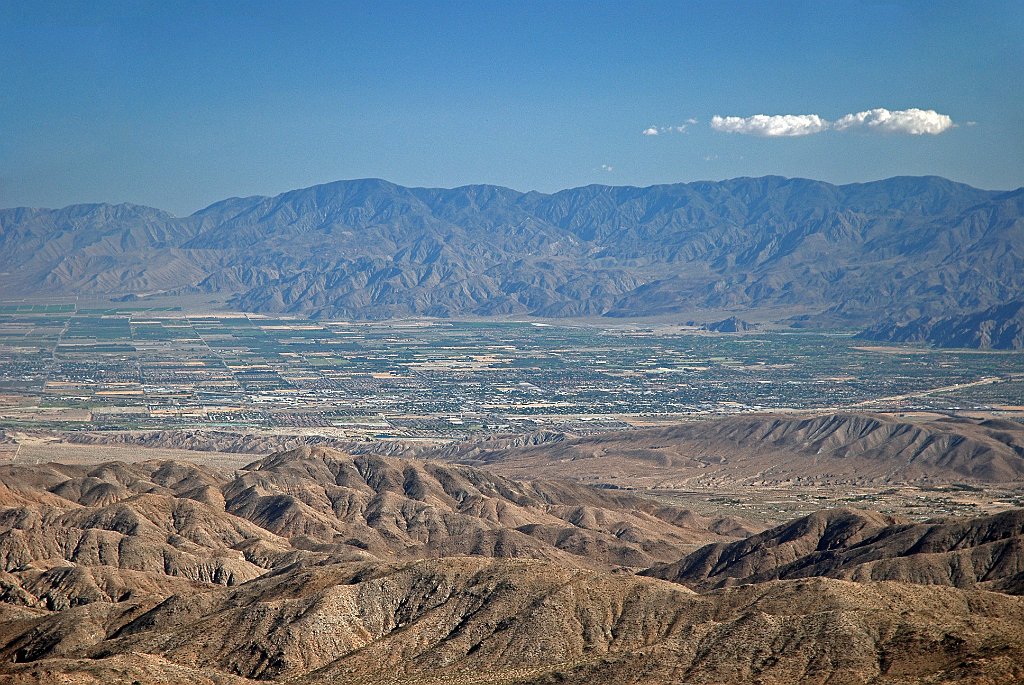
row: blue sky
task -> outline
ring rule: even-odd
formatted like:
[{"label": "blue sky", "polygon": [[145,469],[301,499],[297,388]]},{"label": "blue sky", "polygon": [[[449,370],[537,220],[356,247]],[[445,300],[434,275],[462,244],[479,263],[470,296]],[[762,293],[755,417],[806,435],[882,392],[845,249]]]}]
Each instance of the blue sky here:
[{"label": "blue sky", "polygon": [[[936,174],[990,189],[1024,186],[1024,2],[754,2],[338,2],[0,2],[0,206],[57,206],[90,201],[135,202],[186,214],[224,197],[278,192],[342,178],[381,177],[406,185],[446,186],[487,183],[547,191],[593,183],[636,185],[774,174],[846,183],[902,175]],[[760,115],[799,115],[789,119],[754,120]]]}]

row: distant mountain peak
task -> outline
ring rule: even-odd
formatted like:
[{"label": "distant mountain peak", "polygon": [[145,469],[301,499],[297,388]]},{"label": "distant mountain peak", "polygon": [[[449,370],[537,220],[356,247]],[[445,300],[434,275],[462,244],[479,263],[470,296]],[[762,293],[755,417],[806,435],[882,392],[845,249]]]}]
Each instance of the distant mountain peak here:
[{"label": "distant mountain peak", "polygon": [[[241,309],[335,317],[376,318],[415,315],[649,316],[721,311],[787,310],[816,315],[826,312],[846,325],[862,325],[909,307],[927,315],[997,305],[1024,292],[1019,195],[980,190],[935,177],[900,177],[863,184],[836,185],[807,179],[767,176],[637,187],[593,185],[546,194],[483,184],[452,188],[409,188],[376,178],[340,180],[274,195],[226,199],[180,220],[158,210],[130,205],[78,205],[60,210],[0,210],[0,287],[13,296],[82,294],[112,298],[149,293],[205,293]],[[935,279],[957,287],[935,289]]]}]

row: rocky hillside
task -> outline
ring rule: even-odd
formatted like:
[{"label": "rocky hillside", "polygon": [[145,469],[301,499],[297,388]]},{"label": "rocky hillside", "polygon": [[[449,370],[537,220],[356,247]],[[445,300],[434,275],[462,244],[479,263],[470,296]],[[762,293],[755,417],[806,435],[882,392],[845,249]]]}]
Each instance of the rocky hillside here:
[{"label": "rocky hillside", "polygon": [[1024,676],[1024,644],[1018,627],[1024,622],[1024,600],[988,592],[882,583],[867,585],[827,579],[773,582],[698,594],[660,580],[573,570],[546,562],[460,558],[398,565],[295,566],[235,588],[213,588],[206,592],[88,604],[53,614],[36,609],[0,608],[0,670],[11,683],[253,683],[416,683],[420,684],[553,683],[625,685],[687,683],[1014,683]]},{"label": "rocky hillside", "polygon": [[[237,471],[169,462],[108,463],[97,466],[40,465],[0,467],[0,680],[13,683],[217,683],[594,683],[805,683],[1018,682],[1024,675],[1024,600],[1021,596],[1020,510],[995,517],[914,525],[868,513],[827,512],[754,536],[736,520],[710,520],[644,498],[557,481],[515,481],[470,467],[304,447],[262,458]],[[659,574],[697,587],[634,574],[641,562]]]},{"label": "rocky hillside", "polygon": [[1024,299],[990,307],[981,311],[960,315],[940,317],[923,316],[904,323],[896,323],[890,320],[875,325],[862,332],[858,337],[875,341],[926,343],[939,347],[1005,350],[1024,350]]},{"label": "rocky hillside", "polygon": [[339,561],[395,560],[457,555],[548,559],[583,568],[640,567],[676,558],[682,552],[714,539],[733,539],[751,532],[741,522],[728,519],[710,520],[638,497],[564,482],[516,482],[472,468],[368,455],[353,456],[330,449],[305,447],[269,456],[236,473],[171,462],[111,463],[94,466],[0,466],[0,561],[12,594],[27,593],[51,607],[66,607],[71,597],[109,593],[122,573],[151,573],[199,582],[233,585],[250,580],[283,563],[309,557]]},{"label": "rocky hillside", "polygon": [[661,487],[736,483],[769,484],[805,482],[851,483],[956,482],[1012,482],[1024,480],[1024,424],[1010,420],[954,418],[932,419],[903,419],[893,415],[845,412],[812,416],[789,414],[749,414],[688,423],[672,426],[567,438],[538,445],[509,446],[498,440],[461,444],[436,451],[435,457],[488,468],[513,477],[558,473],[561,477],[626,486]]},{"label": "rocky hillside", "polygon": [[700,329],[712,332],[729,333],[749,332],[758,328],[758,325],[738,318],[733,316],[723,320],[702,325]]},{"label": "rocky hillside", "polygon": [[920,584],[986,588],[1024,594],[1024,510],[1018,509],[986,517],[930,523],[911,523],[874,513],[840,509],[818,512],[734,543],[708,545],[674,563],[649,569],[645,575],[676,581],[698,590],[772,580],[819,576],[864,581],[894,580]]},{"label": "rocky hillside", "polygon": [[505,314],[639,316],[678,312],[774,310],[821,316],[820,320],[869,323],[887,315],[936,316],[1009,302],[1024,292],[1024,194],[983,191],[935,177],[905,178],[842,186],[806,180],[765,177],[638,188],[591,186],[547,194],[487,186],[446,189],[408,188],[377,180],[342,181],[267,197],[236,198],[217,203],[184,219],[133,205],[79,205],[60,210],[0,209],[0,289],[9,296],[49,294],[135,297],[155,293],[207,293],[243,309],[335,317],[381,318],[414,314],[440,316]]}]

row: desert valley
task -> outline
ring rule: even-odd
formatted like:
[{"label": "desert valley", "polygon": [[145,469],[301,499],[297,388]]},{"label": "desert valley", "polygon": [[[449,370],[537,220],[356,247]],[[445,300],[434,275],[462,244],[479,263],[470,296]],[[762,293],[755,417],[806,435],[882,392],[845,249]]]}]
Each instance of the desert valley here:
[{"label": "desert valley", "polygon": [[0,685],[1022,685],[1024,678],[1024,3],[1012,0],[716,0],[377,0],[4,0],[0,11]]}]

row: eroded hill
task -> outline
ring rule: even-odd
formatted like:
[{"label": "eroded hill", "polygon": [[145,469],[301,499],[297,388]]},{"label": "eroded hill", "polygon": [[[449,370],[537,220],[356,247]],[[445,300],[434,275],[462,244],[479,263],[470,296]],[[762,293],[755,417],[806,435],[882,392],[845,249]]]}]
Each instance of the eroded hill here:
[{"label": "eroded hill", "polygon": [[[990,519],[955,520],[920,526],[865,512],[828,512],[756,535],[739,520],[705,518],[634,495],[552,480],[516,481],[468,466],[304,447],[272,455],[237,470],[168,462],[109,463],[91,467],[53,464],[0,467],[0,676],[12,683],[328,683],[793,683],[1017,682],[1024,677],[1024,598],[1020,598],[1020,510]],[[681,567],[679,560],[706,559],[705,574],[663,573]],[[675,581],[637,575],[642,565]]]},{"label": "eroded hill", "polygon": [[509,445],[499,440],[460,444],[439,450],[435,456],[487,468],[516,478],[528,473],[640,487],[684,487],[742,483],[762,485],[803,483],[860,484],[981,482],[1006,483],[1024,480],[1024,424],[1010,420],[957,418],[905,419],[893,415],[844,412],[811,416],[792,414],[752,414],[693,422],[665,428],[653,428],[550,440],[542,445]]},{"label": "eroded hill", "polygon": [[672,564],[660,565],[643,573],[682,583],[697,590],[767,581],[818,576],[864,581],[894,580],[919,584],[985,588],[1016,593],[1024,593],[1024,510],[1016,509],[995,515],[962,520],[914,523],[870,512],[840,509],[818,512],[734,543],[709,545]]},{"label": "eroded hill", "polygon": [[751,532],[742,522],[729,519],[712,520],[632,495],[598,490],[566,482],[518,482],[467,467],[373,456],[352,456],[331,449],[305,447],[273,455],[235,473],[174,462],[110,463],[97,466],[0,466],[0,557],[9,595],[26,603],[61,608],[89,599],[114,599],[125,583],[118,580],[123,573],[146,573],[199,582],[234,586],[294,560],[383,561],[457,555],[550,559],[573,566],[605,569],[647,566],[656,561],[670,561],[702,543],[721,538],[731,539]]},{"label": "eroded hill", "polygon": [[862,683],[963,682],[1012,683],[1024,675],[1020,626],[1024,619],[1022,599],[993,593],[891,583],[861,584],[821,578],[732,588],[699,595],[665,581],[568,569],[545,561],[451,558],[392,566],[359,565],[295,566],[237,588],[217,589],[198,595],[86,605],[55,614],[6,612],[16,619],[0,626],[5,643],[3,671],[16,683],[43,683],[58,678],[103,682],[125,676],[151,684],[188,676],[199,682],[240,682],[241,677],[273,682],[324,683],[631,683]]}]

